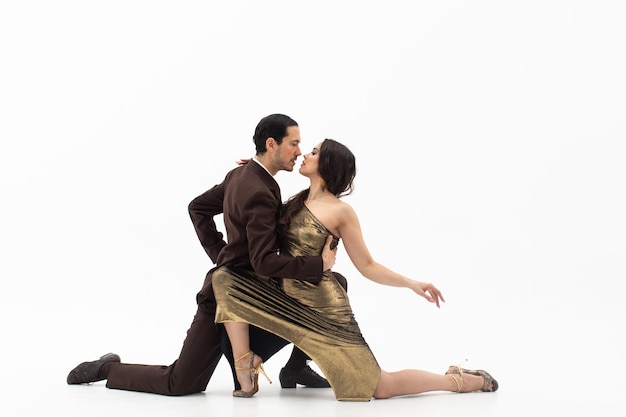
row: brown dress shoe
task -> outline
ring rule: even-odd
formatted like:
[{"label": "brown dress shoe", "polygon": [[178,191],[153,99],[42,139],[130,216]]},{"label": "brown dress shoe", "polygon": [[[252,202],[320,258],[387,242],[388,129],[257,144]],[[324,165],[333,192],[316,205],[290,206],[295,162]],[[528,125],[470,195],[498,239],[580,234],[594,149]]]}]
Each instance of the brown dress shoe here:
[{"label": "brown dress shoe", "polygon": [[106,379],[100,372],[101,369],[104,364],[110,362],[120,362],[121,360],[117,354],[111,353],[107,353],[98,360],[89,362],[84,362],[80,364],[72,370],[69,373],[67,377],[67,384],[86,384]]}]

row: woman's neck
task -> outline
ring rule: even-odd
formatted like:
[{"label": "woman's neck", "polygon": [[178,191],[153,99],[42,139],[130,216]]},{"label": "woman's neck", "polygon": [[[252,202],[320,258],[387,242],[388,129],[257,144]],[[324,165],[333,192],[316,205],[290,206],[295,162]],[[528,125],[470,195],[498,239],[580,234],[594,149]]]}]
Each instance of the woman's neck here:
[{"label": "woman's neck", "polygon": [[308,195],[306,199],[307,203],[331,196],[333,195],[329,192],[325,186],[325,184],[320,183],[314,184],[313,182],[310,187]]}]

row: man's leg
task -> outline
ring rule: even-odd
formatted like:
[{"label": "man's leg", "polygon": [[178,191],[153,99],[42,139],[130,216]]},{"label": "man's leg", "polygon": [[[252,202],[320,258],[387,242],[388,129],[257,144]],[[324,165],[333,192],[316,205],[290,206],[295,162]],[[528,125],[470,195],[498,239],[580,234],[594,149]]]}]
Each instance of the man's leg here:
[{"label": "man's leg", "polygon": [[178,359],[169,366],[132,364],[118,363],[111,365],[106,386],[109,388],[153,393],[172,396],[192,394],[204,391],[222,355],[217,328],[214,322],[215,310],[209,306],[199,305],[198,310],[189,329]]},{"label": "man's leg", "polygon": [[207,273],[202,289],[198,293],[196,299],[198,309],[189,329],[178,359],[169,366],[132,364],[126,364],[120,363],[120,357],[114,354],[108,354],[93,362],[86,362],[79,365],[68,374],[68,384],[87,383],[107,379],[107,388],[136,391],[176,396],[196,393],[204,391],[222,355],[219,332],[214,322],[215,318],[216,305],[212,287],[212,270]]}]

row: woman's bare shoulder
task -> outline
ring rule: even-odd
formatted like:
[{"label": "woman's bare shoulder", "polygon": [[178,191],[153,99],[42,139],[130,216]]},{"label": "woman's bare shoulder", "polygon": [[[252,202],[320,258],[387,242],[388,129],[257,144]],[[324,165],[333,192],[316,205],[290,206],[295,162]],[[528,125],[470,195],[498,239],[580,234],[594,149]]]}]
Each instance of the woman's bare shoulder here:
[{"label": "woman's bare shoulder", "polygon": [[353,207],[348,203],[342,200],[337,199],[334,209],[339,217],[343,220],[343,222],[357,219],[357,214]]}]

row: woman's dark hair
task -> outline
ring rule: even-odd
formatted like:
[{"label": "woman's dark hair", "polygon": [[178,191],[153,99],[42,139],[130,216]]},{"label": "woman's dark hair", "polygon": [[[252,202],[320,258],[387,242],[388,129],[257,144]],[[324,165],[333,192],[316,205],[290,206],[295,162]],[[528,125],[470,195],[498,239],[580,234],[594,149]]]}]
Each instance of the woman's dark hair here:
[{"label": "woman's dark hair", "polygon": [[287,136],[287,128],[291,126],[298,126],[297,122],[288,116],[281,114],[272,114],[263,118],[257,125],[253,137],[253,141],[255,144],[257,155],[262,155],[267,151],[266,144],[266,140],[270,137],[274,138],[279,146],[282,142],[283,138]]},{"label": "woman's dark hair", "polygon": [[[336,196],[340,197],[351,194],[353,190],[353,182],[356,175],[356,164],[354,154],[344,145],[332,139],[325,139],[322,143],[319,152],[318,171],[325,183],[327,189]],[[307,188],[288,199],[286,203],[282,206],[282,210],[279,219],[279,229],[282,233],[288,227],[293,217],[303,206],[309,194],[310,188]]]}]

